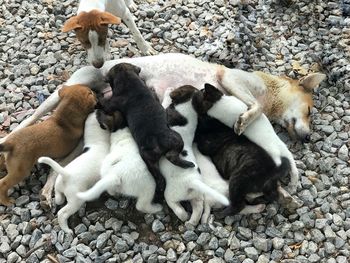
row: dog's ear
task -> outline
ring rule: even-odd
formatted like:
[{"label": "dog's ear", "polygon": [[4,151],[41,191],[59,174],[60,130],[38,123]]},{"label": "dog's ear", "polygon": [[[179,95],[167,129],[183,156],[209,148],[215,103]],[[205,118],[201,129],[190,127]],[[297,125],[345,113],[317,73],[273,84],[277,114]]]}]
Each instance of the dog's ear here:
[{"label": "dog's ear", "polygon": [[319,85],[322,81],[326,79],[326,75],[321,73],[311,73],[306,76],[299,79],[299,83],[306,91],[311,92],[315,89],[317,89]]},{"label": "dog's ear", "polygon": [[139,75],[141,71],[141,68],[137,66],[131,64],[132,67],[136,74],[137,73]]},{"label": "dog's ear", "polygon": [[223,93],[215,87],[212,85],[208,83],[205,83],[204,93],[203,93],[206,100],[208,100],[214,102],[220,99],[223,95]]},{"label": "dog's ear", "polygon": [[190,85],[184,85],[172,91],[169,95],[173,102],[173,103],[177,104],[185,102],[191,99],[196,90],[196,88]]},{"label": "dog's ear", "polygon": [[61,31],[65,33],[72,30],[81,29],[82,27],[79,23],[79,18],[78,16],[74,16],[72,17],[66,21],[62,29],[63,30]]},{"label": "dog's ear", "polygon": [[100,17],[101,18],[100,25],[116,24],[120,24],[121,23],[121,19],[120,18],[115,16],[108,12],[101,12]]}]

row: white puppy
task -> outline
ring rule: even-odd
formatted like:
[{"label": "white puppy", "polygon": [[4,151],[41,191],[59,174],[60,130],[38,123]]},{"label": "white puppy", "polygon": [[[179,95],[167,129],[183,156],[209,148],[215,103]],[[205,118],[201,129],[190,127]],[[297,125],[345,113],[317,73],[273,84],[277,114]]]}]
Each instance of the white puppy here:
[{"label": "white puppy", "polygon": [[[182,153],[183,158],[194,163],[196,167],[185,169],[174,165],[162,156],[159,164],[161,172],[166,180],[166,187],[164,195],[166,202],[180,220],[184,221],[188,220],[188,214],[180,204],[180,201],[190,200],[192,208],[192,214],[189,223],[197,225],[201,217],[203,209],[203,194],[210,197],[224,205],[229,205],[228,198],[214,190],[202,182],[201,175],[196,164],[196,160],[193,154],[192,145],[197,124],[197,114],[192,105],[191,99],[196,89],[191,86],[183,86],[171,92],[170,96],[172,100],[172,104],[167,108],[168,120],[172,129],[180,134],[184,142],[184,149]],[[169,100],[169,89],[165,94],[165,100],[162,102],[164,107],[168,106]]]},{"label": "white puppy", "polygon": [[156,213],[162,210],[162,206],[158,204],[152,204],[152,201],[155,191],[156,184],[154,179],[140,155],[138,147],[129,129],[130,128],[125,127],[118,127],[119,129],[111,134],[111,150],[103,162],[101,169],[101,174],[102,178],[90,189],[85,192],[78,193],[77,196],[83,200],[88,201],[96,199],[106,190],[110,195],[114,195],[118,193],[137,198],[136,209],[145,213]]},{"label": "white puppy", "polygon": [[71,162],[64,168],[55,161],[48,157],[43,157],[39,158],[38,162],[50,165],[55,171],[59,173],[55,185],[55,201],[58,206],[64,203],[65,197],[67,200],[67,204],[58,211],[58,221],[61,229],[68,233],[73,232],[68,226],[67,221],[69,217],[79,210],[79,209],[85,202],[76,196],[77,192],[83,191],[88,189],[98,181],[100,177],[100,170],[103,158],[104,159],[109,152],[110,142],[110,133],[100,127],[96,117],[96,111],[89,115],[85,123],[84,138],[84,152]]}]

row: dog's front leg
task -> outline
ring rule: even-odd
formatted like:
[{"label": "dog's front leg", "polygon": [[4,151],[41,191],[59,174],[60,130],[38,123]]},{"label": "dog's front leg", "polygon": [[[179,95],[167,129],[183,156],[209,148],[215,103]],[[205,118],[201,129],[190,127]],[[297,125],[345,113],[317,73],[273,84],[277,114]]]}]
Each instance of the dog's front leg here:
[{"label": "dog's front leg", "polygon": [[248,89],[248,88],[242,85],[236,83],[236,78],[230,78],[230,72],[228,72],[219,82],[222,87],[231,95],[235,96],[243,102],[248,106],[248,110],[240,115],[234,126],[235,133],[239,135],[243,133],[248,125],[254,121],[262,112],[262,109],[260,104]]},{"label": "dog's front leg", "polygon": [[136,25],[131,13],[129,9],[128,9],[125,5],[124,10],[117,10],[117,16],[121,17],[122,21],[126,24],[134,38],[136,43],[140,50],[144,55],[155,55],[157,52],[145,41]]},{"label": "dog's front leg", "polygon": [[122,109],[124,106],[126,101],[124,97],[118,96],[114,96],[109,99],[103,102],[103,103],[101,106],[102,110],[107,114],[111,114],[115,112],[116,111],[122,111]]},{"label": "dog's front leg", "polygon": [[[41,193],[40,197],[41,201],[40,203],[42,207],[48,209],[52,208],[52,193],[58,173],[52,170],[48,176],[47,181],[41,191]],[[61,166],[65,166],[78,156],[82,151],[83,149],[83,140],[81,140],[75,149],[67,156],[59,162]]]}]

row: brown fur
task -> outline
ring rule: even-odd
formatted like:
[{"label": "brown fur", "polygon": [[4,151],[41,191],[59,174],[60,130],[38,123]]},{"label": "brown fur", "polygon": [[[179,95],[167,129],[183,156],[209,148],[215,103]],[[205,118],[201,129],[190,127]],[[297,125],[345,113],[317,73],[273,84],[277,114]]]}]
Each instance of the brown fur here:
[{"label": "brown fur", "polygon": [[50,117],[44,121],[22,129],[10,134],[4,143],[0,144],[0,150],[5,152],[5,157],[8,174],[0,180],[0,204],[9,205],[14,202],[9,198],[7,193],[9,189],[21,181],[26,177],[40,156],[48,156],[52,158],[62,158],[69,154],[77,145],[83,134],[84,124],[88,114],[92,112],[96,103],[96,98],[94,94],[88,87],[80,85],[65,86],[58,92],[61,99],[59,105]]},{"label": "brown fur", "polygon": [[75,30],[78,39],[87,50],[91,45],[89,41],[88,34],[89,30],[93,30],[97,32],[99,36],[99,46],[105,46],[106,41],[107,37],[108,24],[121,24],[121,19],[107,12],[102,12],[97,10],[93,10],[89,12],[83,12],[79,13],[79,15],[71,17],[64,25],[61,32],[67,32],[73,30]]},{"label": "brown fur", "polygon": [[[262,78],[267,88],[267,92],[264,105],[263,106],[263,111],[270,119],[274,120],[281,119],[283,114],[288,106],[290,106],[286,104],[286,98],[283,98],[282,89],[287,90],[287,94],[293,94],[297,93],[307,105],[311,108],[313,107],[313,103],[311,90],[303,88],[300,84],[300,80],[295,80],[288,77],[283,76],[283,77],[278,76],[274,76],[263,72],[255,72],[258,76]],[[309,112],[305,112],[305,120],[307,117]]]}]

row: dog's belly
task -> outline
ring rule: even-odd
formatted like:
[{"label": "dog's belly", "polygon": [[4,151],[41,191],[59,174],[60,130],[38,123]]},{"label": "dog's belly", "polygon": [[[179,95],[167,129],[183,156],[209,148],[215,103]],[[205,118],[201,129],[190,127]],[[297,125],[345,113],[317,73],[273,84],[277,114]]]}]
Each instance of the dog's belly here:
[{"label": "dog's belly", "polygon": [[219,84],[217,80],[217,75],[218,65],[205,62],[187,55],[181,54],[169,53],[160,55],[132,58],[119,59],[117,60],[106,61],[102,69],[101,68],[103,75],[106,75],[110,68],[119,63],[124,62],[133,64],[141,68],[140,76],[145,82],[147,86],[155,91],[162,102],[164,93],[167,88],[177,88],[183,85],[191,85],[199,89],[204,88],[204,83],[209,83],[224,91]]}]

